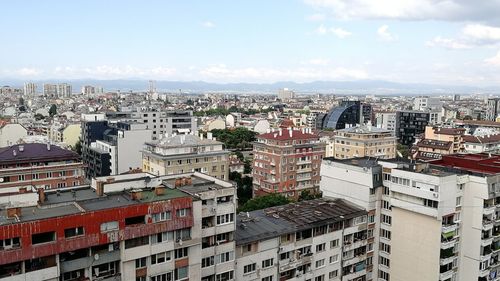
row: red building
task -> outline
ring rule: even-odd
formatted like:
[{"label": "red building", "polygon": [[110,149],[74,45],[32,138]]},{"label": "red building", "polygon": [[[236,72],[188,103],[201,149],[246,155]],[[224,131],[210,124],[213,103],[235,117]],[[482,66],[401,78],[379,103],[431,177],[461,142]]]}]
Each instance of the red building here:
[{"label": "red building", "polygon": [[275,131],[257,136],[257,140],[254,144],[253,185],[254,196],[259,196],[271,193],[279,193],[289,197],[298,198],[302,191],[307,190],[312,193],[319,193],[320,173],[320,168],[322,159],[325,153],[325,144],[319,141],[319,136],[306,129],[285,129],[281,128]]},{"label": "red building", "polygon": [[82,185],[84,181],[83,165],[78,154],[70,150],[67,150],[57,146],[47,144],[29,143],[0,148],[0,193],[16,193],[20,191],[35,191],[39,188],[48,189],[59,188]]}]

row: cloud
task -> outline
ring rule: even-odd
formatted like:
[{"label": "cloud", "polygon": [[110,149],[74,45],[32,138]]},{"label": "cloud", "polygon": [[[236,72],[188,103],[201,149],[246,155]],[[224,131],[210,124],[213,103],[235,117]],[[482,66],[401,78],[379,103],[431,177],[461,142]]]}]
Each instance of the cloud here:
[{"label": "cloud", "polygon": [[456,38],[445,38],[438,36],[429,41],[426,42],[426,46],[431,47],[442,47],[450,49],[469,49],[474,47],[485,46],[494,46],[500,44],[500,28],[481,24],[466,24],[462,30],[460,35]]},{"label": "cloud", "polygon": [[202,24],[203,27],[208,28],[214,28],[216,26],[215,23],[214,23],[211,21],[204,21]]},{"label": "cloud", "polygon": [[500,66],[500,51],[498,51],[496,55],[492,57],[485,60],[486,63],[490,65],[499,66]]},{"label": "cloud", "polygon": [[404,20],[432,20],[455,21],[491,21],[498,22],[498,14],[500,14],[500,1],[480,1],[480,2],[469,0],[364,0],[304,0],[305,3],[311,6],[320,12],[327,13],[336,19],[381,19]]},{"label": "cloud", "polygon": [[306,60],[308,61],[301,62],[301,64],[310,65],[324,66],[329,64],[330,62],[330,60],[329,59],[317,58],[313,58],[315,59]]},{"label": "cloud", "polygon": [[327,28],[325,25],[321,24],[315,31],[317,34],[321,35],[325,35],[330,33],[341,39],[343,39],[351,35],[352,35],[352,33],[344,29],[336,27]]},{"label": "cloud", "polygon": [[41,75],[42,71],[35,68],[20,68],[22,69],[15,70],[14,73],[15,74],[19,76],[27,76],[29,77]]},{"label": "cloud", "polygon": [[327,18],[326,17],[324,14],[316,13],[317,14],[313,14],[306,17],[307,20],[310,21],[323,21]]},{"label": "cloud", "polygon": [[392,41],[396,40],[396,37],[388,31],[389,27],[388,25],[381,25],[377,30],[377,34],[380,39],[384,41]]}]

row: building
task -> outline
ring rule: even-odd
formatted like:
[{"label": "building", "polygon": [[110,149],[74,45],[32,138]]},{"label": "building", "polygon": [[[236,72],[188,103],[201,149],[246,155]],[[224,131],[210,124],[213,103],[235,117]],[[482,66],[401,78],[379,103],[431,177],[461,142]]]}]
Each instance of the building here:
[{"label": "building", "polygon": [[395,133],[396,127],[396,112],[377,112],[375,113],[376,123],[376,127],[382,128],[390,131]]},{"label": "building", "polygon": [[396,149],[397,143],[396,138],[391,131],[374,127],[370,125],[363,125],[339,130],[332,136],[333,146],[333,157],[343,159],[369,156],[384,159],[391,159],[396,157]]},{"label": "building", "polygon": [[164,175],[177,174],[189,172],[200,172],[214,177],[219,179],[226,180],[229,178],[229,151],[224,149],[223,143],[212,138],[212,134],[208,132],[208,138],[203,138],[192,134],[167,136],[158,141],[150,141],[146,142],[142,151],[142,167],[144,171],[157,175]]},{"label": "building", "polygon": [[325,153],[325,144],[319,141],[319,136],[313,133],[308,129],[296,130],[298,129],[280,129],[276,131],[258,135],[253,148],[254,157],[253,168],[253,192],[255,196],[259,196],[271,193],[279,193],[289,197],[298,198],[303,191],[307,190],[312,193],[316,193],[319,191],[320,169],[321,160]]},{"label": "building", "polygon": [[84,180],[83,167],[80,156],[72,151],[48,144],[31,143],[29,144],[21,144],[0,148],[0,193],[9,193],[21,191],[36,191],[37,188],[52,189],[82,185]]},{"label": "building", "polygon": [[413,146],[410,151],[411,158],[416,160],[427,161],[439,159],[444,155],[453,154],[453,143],[450,141],[446,141],[430,139],[422,139]]},{"label": "building", "polygon": [[26,128],[22,125],[15,123],[8,123],[4,121],[0,120],[0,148],[9,146],[17,144],[21,142],[28,134],[28,132]]},{"label": "building", "polygon": [[103,176],[120,174],[136,168],[142,167],[142,155],[141,150],[145,142],[152,140],[152,132],[148,129],[146,124],[125,122],[110,123],[105,120],[102,121],[92,121],[88,122],[84,121],[82,127],[82,153],[85,166],[87,179]]},{"label": "building", "polygon": [[[110,179],[96,182],[95,189],[87,187],[63,190],[56,192],[39,190],[39,205],[22,207],[8,206],[0,211],[0,240],[2,244],[0,259],[0,280],[188,280],[231,280],[227,276],[234,274],[234,245],[233,234],[235,229],[234,216],[234,189],[231,184],[213,179],[204,175],[191,174],[158,178],[151,177]],[[214,227],[203,227],[205,214],[210,214],[213,207],[218,211],[213,219]],[[202,256],[215,253],[207,258],[212,264],[202,269],[202,264],[206,264]],[[202,194],[190,194],[190,190],[199,190]]]},{"label": "building", "polygon": [[336,130],[354,126],[365,123],[372,120],[371,116],[372,114],[372,108],[370,104],[365,104],[358,101],[353,101],[345,100],[337,107],[332,108],[327,114],[318,114],[316,121],[316,125],[317,129],[325,129],[327,128]]},{"label": "building", "polygon": [[452,128],[436,127],[428,126],[425,128],[424,137],[425,139],[441,141],[452,142],[452,154],[462,152],[464,151],[464,141],[462,136],[464,135],[466,130],[462,128]]},{"label": "building", "polygon": [[424,133],[429,121],[429,112],[409,111],[398,111],[396,114],[396,135],[400,144],[407,145],[411,145],[414,143],[417,136]]},{"label": "building", "polygon": [[463,138],[465,151],[471,153],[494,152],[498,153],[500,150],[500,134],[496,134],[492,135],[478,136],[464,135]]},{"label": "building", "polygon": [[36,95],[37,91],[37,84],[32,82],[27,82],[25,83],[24,84],[24,96],[30,97],[34,97]]},{"label": "building", "polygon": [[498,115],[499,117],[500,113],[500,98],[491,98],[487,100],[485,121],[486,120],[491,121],[495,121]]},{"label": "building", "polygon": [[61,98],[70,97],[72,93],[72,86],[69,84],[65,83],[62,83],[58,84],[44,84],[43,87],[43,94],[48,97],[57,98]]},{"label": "building", "polygon": [[500,249],[500,228],[494,224],[497,214],[495,207],[500,201],[497,192],[499,184],[500,167],[494,164],[500,159],[500,155],[474,154],[458,154],[454,155],[443,155],[441,159],[425,163],[415,163],[399,160],[379,160],[364,158],[343,160],[328,158],[323,160],[321,188],[324,196],[346,199],[368,210],[368,229],[374,230],[368,233],[368,240],[372,237],[373,245],[367,244],[368,248],[376,249],[373,258],[373,278],[379,280],[457,280],[461,281],[476,280],[483,281],[495,279],[500,268],[498,249]]},{"label": "building", "polygon": [[47,134],[50,141],[63,144],[69,147],[74,147],[81,138],[81,123],[69,124],[63,124],[53,123],[48,130]]},{"label": "building", "polygon": [[282,101],[287,101],[294,98],[295,96],[295,95],[294,91],[290,90],[287,88],[283,88],[278,91],[278,99]]},{"label": "building", "polygon": [[434,110],[439,109],[441,108],[441,104],[440,99],[439,97],[419,96],[420,97],[415,97],[414,100],[413,110],[419,111]]},{"label": "building", "polygon": [[370,261],[374,250],[367,247],[367,218],[366,211],[346,201],[339,199],[315,199],[241,214],[237,216],[235,280],[241,281],[260,280],[268,281],[273,280],[367,280],[367,268],[371,267]]}]

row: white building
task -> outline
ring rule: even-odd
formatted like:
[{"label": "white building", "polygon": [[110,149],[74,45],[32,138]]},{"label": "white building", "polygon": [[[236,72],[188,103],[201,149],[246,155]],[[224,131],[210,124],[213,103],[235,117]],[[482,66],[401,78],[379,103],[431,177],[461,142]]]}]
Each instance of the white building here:
[{"label": "white building", "polygon": [[287,88],[283,88],[278,91],[278,99],[280,99],[282,101],[286,101],[294,98],[295,94],[292,90],[290,90]]},{"label": "white building", "polygon": [[415,97],[414,101],[413,110],[424,111],[431,109],[440,109],[441,107],[441,102],[439,97],[419,96],[420,97]]},{"label": "white building", "polygon": [[17,144],[28,135],[28,133],[27,129],[23,126],[19,124],[13,123],[2,123],[0,120],[0,148],[10,146],[16,144]]},{"label": "white building", "polygon": [[386,129],[392,132],[395,132],[396,128],[396,112],[376,112],[375,115],[376,123],[376,127]]},{"label": "white building", "polygon": [[500,152],[500,134],[489,134],[487,135],[478,136],[466,135],[463,136],[464,146],[465,150],[470,153],[494,152]]},{"label": "white building", "polygon": [[36,95],[37,87],[36,83],[31,82],[27,82],[25,83],[24,84],[24,95],[28,97],[32,97]]}]

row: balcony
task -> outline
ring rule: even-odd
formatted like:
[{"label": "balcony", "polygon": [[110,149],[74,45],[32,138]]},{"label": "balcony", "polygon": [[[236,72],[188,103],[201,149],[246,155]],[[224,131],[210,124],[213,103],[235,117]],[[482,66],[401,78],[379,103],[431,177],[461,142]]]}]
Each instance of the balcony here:
[{"label": "balcony", "polygon": [[456,256],[450,256],[452,257],[440,258],[440,265],[442,266],[448,264],[452,262],[456,259]]},{"label": "balcony", "polygon": [[496,207],[494,205],[490,206],[484,206],[483,211],[483,215],[487,215],[485,216],[491,215],[496,212],[495,211]]},{"label": "balcony", "polygon": [[493,222],[492,220],[484,219],[483,220],[483,228],[482,226],[483,231],[488,231],[492,229],[493,227]]},{"label": "balcony", "polygon": [[446,240],[441,242],[441,249],[448,249],[454,247],[456,245],[457,239],[453,238],[452,239]]},{"label": "balcony", "polygon": [[487,238],[482,238],[481,242],[481,246],[485,247],[489,245],[491,245],[491,244],[493,241],[493,237],[491,236]]},{"label": "balcony", "polygon": [[308,160],[298,160],[296,163],[299,165],[306,164],[310,164],[312,163],[310,159]]},{"label": "balcony", "polygon": [[457,227],[457,225],[456,224],[452,224],[450,225],[443,225],[442,228],[442,234],[444,238],[448,239],[454,237],[456,233]]},{"label": "balcony", "polygon": [[440,273],[439,278],[440,281],[445,281],[451,279],[453,276],[454,272],[453,270],[449,270],[449,271],[442,273]]}]

